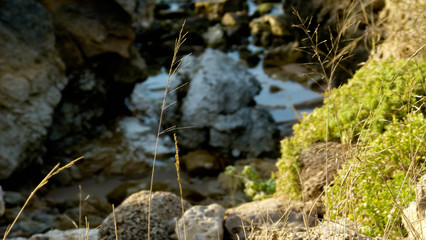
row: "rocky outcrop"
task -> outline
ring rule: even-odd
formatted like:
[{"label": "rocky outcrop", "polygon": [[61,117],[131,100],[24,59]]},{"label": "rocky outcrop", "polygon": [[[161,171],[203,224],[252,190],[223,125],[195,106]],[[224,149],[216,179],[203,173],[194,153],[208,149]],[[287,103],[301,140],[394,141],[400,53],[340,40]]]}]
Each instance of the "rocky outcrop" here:
[{"label": "rocky outcrop", "polygon": [[[148,211],[149,191],[141,191],[130,196],[115,209],[115,215],[118,239],[137,240],[143,240],[147,239],[148,229]],[[171,193],[163,192],[155,192],[152,194],[151,211],[151,239],[167,240],[169,239],[169,235],[173,233],[176,219],[182,216],[181,202],[179,197]],[[104,221],[101,226],[99,232],[99,238],[102,239],[111,240],[115,239],[115,234],[114,217],[111,213]],[[189,203],[184,202],[184,208],[188,209],[191,207]]]},{"label": "rocky outcrop", "polygon": [[[61,92],[67,81],[64,76],[64,65],[55,49],[55,39],[52,22],[49,13],[39,4],[31,0],[19,0],[17,1],[1,1],[0,7],[0,63],[0,179],[8,178],[16,169],[25,167],[30,162],[39,159],[42,152],[42,145],[47,133],[47,128],[52,122],[53,111],[61,98]],[[38,23],[33,24],[36,18]]]},{"label": "rocky outcrop", "polygon": [[223,218],[225,213],[225,209],[221,206],[217,204],[212,204],[207,206],[195,206],[185,211],[184,216],[180,218],[176,226],[175,231],[179,239],[196,240],[223,240]]}]

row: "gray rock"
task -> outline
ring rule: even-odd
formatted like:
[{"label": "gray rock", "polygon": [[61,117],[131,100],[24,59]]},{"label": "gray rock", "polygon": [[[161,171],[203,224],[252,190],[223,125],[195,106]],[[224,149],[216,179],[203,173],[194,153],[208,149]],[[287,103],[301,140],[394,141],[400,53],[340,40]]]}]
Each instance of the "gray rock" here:
[{"label": "gray rock", "polygon": [[2,217],[5,211],[5,202],[3,198],[4,198],[4,193],[1,186],[0,187],[0,217]]},{"label": "gray rock", "polygon": [[61,230],[56,230],[58,229],[51,230],[46,233],[42,234],[36,234],[30,237],[29,240],[79,240],[83,239],[88,240],[97,240],[99,229],[89,229],[79,228],[81,229]]},{"label": "gray rock", "polygon": [[[117,228],[118,239],[135,240],[143,240],[147,239],[148,229],[148,213],[149,191],[141,191],[130,196],[116,208],[115,213]],[[160,239],[168,240],[171,233],[172,235],[176,222],[176,218],[178,218],[182,215],[181,202],[179,197],[171,193],[163,192],[155,192],[152,194],[151,209],[151,239],[162,240]],[[102,239],[111,240],[115,239],[114,217],[111,213],[104,221],[101,226],[99,232],[99,238]],[[189,209],[191,205],[185,201],[184,206],[185,209]]]},{"label": "gray rock", "polygon": [[[245,155],[256,156],[276,150],[277,142],[274,138],[276,127],[269,113],[253,108],[254,102],[253,98],[260,90],[260,86],[256,79],[248,73],[247,69],[220,51],[209,49],[198,58],[188,59],[192,63],[189,67],[182,71],[183,79],[189,79],[190,85],[186,96],[183,100],[181,111],[182,115],[180,126],[195,126],[180,133],[180,146],[192,149],[208,144],[223,153],[231,153],[235,156]],[[265,140],[262,145],[258,144],[260,140]]]},{"label": "gray rock", "polygon": [[[225,209],[221,206],[217,204],[212,204],[207,206],[195,206],[185,211],[183,218],[180,218],[176,227],[175,231],[179,238],[177,239],[198,240],[219,240],[223,239],[223,218],[225,213]],[[184,228],[183,222],[185,222],[185,229]],[[185,235],[184,230],[186,230],[186,234]]]},{"label": "gray rock", "polygon": [[[17,1],[3,1],[0,10],[0,59],[0,179],[4,179],[10,176],[16,169],[25,167],[29,163],[38,159],[43,152],[42,143],[47,134],[47,129],[52,121],[53,110],[61,99],[61,92],[67,81],[64,76],[64,66],[55,49],[55,37],[53,31],[53,25],[49,14],[43,7],[31,0],[19,0]],[[38,19],[37,24],[32,24],[34,19]]]}]

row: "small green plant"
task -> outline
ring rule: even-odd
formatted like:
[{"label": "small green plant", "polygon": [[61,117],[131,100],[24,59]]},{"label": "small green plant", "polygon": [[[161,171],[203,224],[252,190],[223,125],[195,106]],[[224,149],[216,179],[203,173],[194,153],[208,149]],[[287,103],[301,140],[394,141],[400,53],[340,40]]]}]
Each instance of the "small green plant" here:
[{"label": "small green plant", "polygon": [[249,166],[244,166],[243,170],[238,174],[235,166],[228,166],[225,170],[225,175],[229,176],[233,180],[237,180],[237,184],[239,182],[243,184],[244,188],[244,192],[254,200],[259,200],[264,199],[276,192],[275,191],[275,180],[271,178],[266,180],[262,180],[259,175],[254,169]]}]

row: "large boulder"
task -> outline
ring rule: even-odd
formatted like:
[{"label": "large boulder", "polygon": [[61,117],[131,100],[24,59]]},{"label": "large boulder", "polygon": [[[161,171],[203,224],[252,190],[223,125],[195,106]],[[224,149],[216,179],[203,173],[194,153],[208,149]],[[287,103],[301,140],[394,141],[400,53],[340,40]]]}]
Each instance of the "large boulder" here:
[{"label": "large boulder", "polygon": [[52,22],[49,13],[39,4],[31,0],[25,0],[9,1],[0,1],[0,60],[0,179],[8,178],[15,170],[28,164],[33,160],[39,159],[42,152],[42,145],[47,133],[47,127],[51,124],[53,111],[61,98],[61,92],[67,81],[64,76],[64,65],[55,50],[55,39]]},{"label": "large boulder", "polygon": [[[104,221],[100,227],[99,234],[99,239],[113,240],[117,234],[118,239],[135,240],[145,240],[148,236],[148,217],[149,191],[141,191],[130,196],[115,209],[115,216],[111,213]],[[181,202],[179,197],[171,193],[165,192],[152,192],[151,211],[151,232],[151,239],[162,240],[160,239],[168,240],[170,234],[173,234],[176,220],[182,216]],[[184,208],[188,209],[192,206],[184,200]],[[115,231],[115,226],[114,222],[116,222],[117,229],[117,233]]]},{"label": "large boulder", "polygon": [[[188,82],[189,84],[177,91],[173,91],[167,95],[167,105],[177,101],[165,110],[164,125],[168,126],[189,127],[178,132],[179,146],[187,150],[195,150],[200,148],[214,148],[218,153],[231,155],[235,157],[250,156],[259,156],[263,154],[275,154],[278,147],[277,128],[270,114],[266,111],[255,107],[254,97],[260,90],[260,85],[253,75],[248,72],[247,68],[239,64],[232,58],[217,50],[208,49],[198,57],[188,57],[181,66],[186,66],[170,84],[170,91]],[[153,121],[158,122],[166,83],[160,79],[154,78],[136,86],[130,98],[130,109],[134,114],[147,116]]]},{"label": "large boulder", "polygon": [[180,145],[185,148],[194,149],[207,144],[223,153],[229,153],[236,157],[247,155],[252,156],[258,156],[264,153],[270,153],[275,151],[277,142],[274,138],[276,131],[276,126],[268,112],[255,108],[254,97],[260,90],[260,83],[248,72],[246,68],[220,51],[209,49],[197,58],[190,59],[191,65],[182,71],[183,80],[189,80],[189,88],[182,104],[181,111],[182,115],[180,126],[192,126],[194,127],[180,132]]}]

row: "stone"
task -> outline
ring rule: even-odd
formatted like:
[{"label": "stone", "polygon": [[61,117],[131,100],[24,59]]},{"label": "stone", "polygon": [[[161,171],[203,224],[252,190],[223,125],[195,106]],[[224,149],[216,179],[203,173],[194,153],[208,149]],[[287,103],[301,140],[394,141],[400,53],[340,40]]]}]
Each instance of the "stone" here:
[{"label": "stone", "polygon": [[213,26],[208,28],[207,32],[203,34],[203,37],[208,47],[216,48],[225,47],[226,45],[225,33],[221,25],[219,24],[217,24]]},{"label": "stone", "polygon": [[273,36],[277,36],[281,37],[286,36],[290,34],[288,30],[284,20],[278,16],[266,15],[255,19],[250,22],[251,35],[258,35],[265,31],[270,32]]},{"label": "stone", "polygon": [[[117,227],[117,231],[118,239],[135,240],[143,240],[147,239],[148,229],[148,213],[149,191],[141,191],[131,195],[115,209],[115,216]],[[168,192],[152,192],[151,211],[151,239],[168,240],[170,235],[173,233],[176,222],[182,215],[181,202],[180,197]],[[111,240],[115,239],[114,215],[111,213],[104,221],[101,225],[99,231],[99,239]],[[192,206],[184,200],[184,209],[188,209]]]},{"label": "stone", "polygon": [[225,213],[225,209],[221,206],[217,204],[212,204],[207,206],[195,206],[185,211],[183,217],[179,219],[175,231],[175,233],[179,236],[178,239],[197,240],[223,240],[223,218]]},{"label": "stone", "polygon": [[131,17],[116,3],[103,4],[99,5],[95,0],[89,1],[66,2],[52,10],[53,17],[55,24],[55,28],[64,31],[65,36],[67,33],[69,41],[75,41],[71,45],[76,44],[82,55],[88,58],[92,58],[105,53],[115,53],[127,59],[130,55],[129,50],[134,40],[134,33],[131,27]]},{"label": "stone", "polygon": [[[101,135],[93,139],[85,140],[75,144],[71,150],[76,153],[84,154],[85,161],[80,162],[77,166],[83,176],[92,176],[93,174],[114,175],[125,174],[129,175],[147,173],[151,168],[152,160],[154,155],[157,135],[156,131],[157,123],[147,123],[135,117],[126,117],[118,119],[114,129],[104,131]],[[175,154],[175,147],[173,142],[168,135],[162,135],[159,139],[157,151],[157,160],[167,160]]]},{"label": "stone", "polygon": [[[61,93],[67,81],[64,75],[64,65],[55,49],[55,42],[54,27],[49,13],[40,4],[30,0],[20,0],[16,1],[3,1],[0,10],[0,59],[0,179],[5,179],[18,169],[22,169],[34,162],[41,162],[40,156],[45,152],[42,145],[47,135],[47,129],[52,122],[53,111],[61,99]],[[38,24],[32,24],[36,18]]]},{"label": "stone", "polygon": [[209,49],[199,57],[186,60],[192,63],[189,67],[181,71],[181,80],[189,80],[189,88],[184,98],[180,112],[182,113],[180,126],[195,126],[180,133],[179,146],[189,149],[196,149],[206,143],[222,153],[231,154],[235,157],[250,156],[258,156],[262,154],[272,154],[276,151],[278,142],[275,137],[276,131],[276,126],[270,114],[260,109],[254,108],[254,97],[260,90],[260,86],[257,80],[250,74],[246,68],[220,51]]},{"label": "stone", "polygon": [[407,208],[403,210],[403,214],[406,216],[401,218],[404,225],[408,232],[408,239],[426,239],[426,224],[425,220],[426,216],[426,175],[423,175],[419,181],[416,186],[416,202],[411,202]]},{"label": "stone", "polygon": [[136,26],[144,28],[149,28],[153,22],[154,20],[154,9],[156,4],[156,0],[114,0],[132,17],[132,21],[136,24]]},{"label": "stone", "polygon": [[267,68],[280,67],[284,65],[294,63],[298,61],[301,57],[302,56],[301,52],[297,49],[298,47],[298,43],[296,42],[292,42],[287,44],[278,46],[271,49],[264,55],[263,68]]},{"label": "stone", "polygon": [[5,195],[3,191],[1,185],[0,188],[0,217],[2,217],[5,211],[5,206],[4,195]]},{"label": "stone", "polygon": [[[246,239],[248,233],[257,231],[258,229],[267,228],[275,228],[280,229],[284,228],[288,230],[298,230],[305,229],[305,227],[313,227],[315,224],[315,220],[314,216],[306,214],[311,210],[307,206],[313,203],[306,203],[305,210],[301,206],[305,205],[305,203],[294,203],[282,198],[270,198],[260,201],[255,201],[242,204],[238,207],[230,208],[225,211],[224,224],[225,227],[232,239]],[[308,226],[305,225],[304,214],[307,219],[306,222]]]},{"label": "stone", "polygon": [[194,4],[194,13],[208,18],[209,20],[214,21],[220,21],[223,15],[227,12],[233,12],[240,11],[246,8],[245,1],[239,0],[209,0],[207,1],[195,1]]},{"label": "stone", "polygon": [[340,167],[350,156],[350,148],[342,144],[335,142],[323,143],[325,142],[313,143],[309,148],[303,149],[299,157],[301,165],[300,175],[300,179],[303,198],[306,200],[314,200],[320,196],[321,196],[325,186],[332,182],[337,171]]},{"label": "stone", "polygon": [[97,240],[99,229],[92,229],[78,228],[80,229],[62,230],[54,229],[42,234],[36,234],[30,237],[29,240],[79,240],[83,239],[90,240]]},{"label": "stone", "polygon": [[187,173],[192,176],[200,176],[215,175],[221,170],[220,163],[218,156],[216,156],[205,150],[196,150],[185,155],[181,157],[181,161],[183,164]]},{"label": "stone", "polygon": [[225,13],[221,20],[221,24],[226,27],[233,27],[248,23],[248,16],[245,12],[241,11],[237,12],[229,12]]}]

